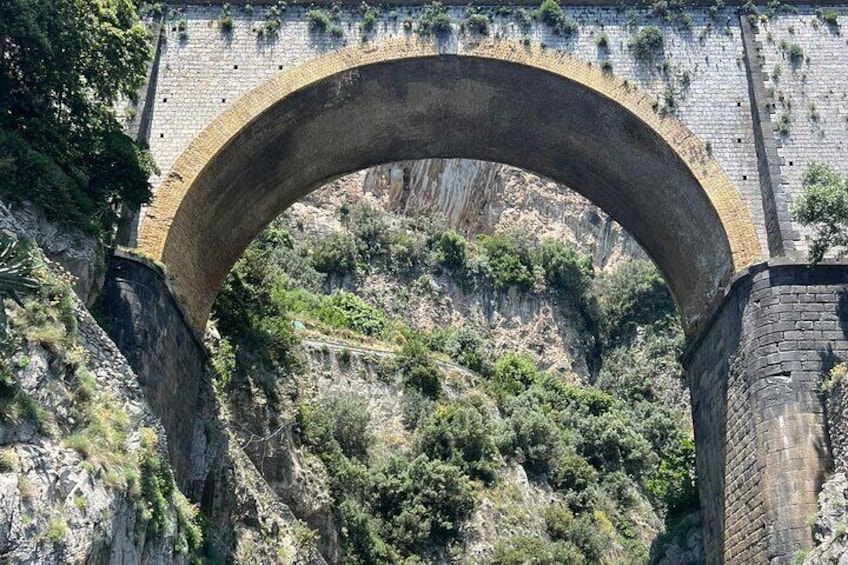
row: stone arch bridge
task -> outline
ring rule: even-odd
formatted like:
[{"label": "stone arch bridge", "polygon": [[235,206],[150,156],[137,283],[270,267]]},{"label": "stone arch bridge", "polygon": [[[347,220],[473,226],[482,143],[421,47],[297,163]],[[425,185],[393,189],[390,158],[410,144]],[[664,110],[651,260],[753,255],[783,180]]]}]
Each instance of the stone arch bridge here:
[{"label": "stone arch bridge", "polygon": [[[841,64],[848,61],[848,47],[837,26],[823,22],[811,5],[751,21],[730,8],[696,7],[662,16],[644,4],[565,6],[575,31],[563,34],[524,17],[532,7],[479,8],[491,16],[488,34],[469,32],[461,25],[466,9],[448,7],[456,23],[452,32],[433,36],[418,35],[422,7],[411,2],[379,9],[377,25],[366,31],[356,6],[335,8],[335,33],[310,31],[303,7],[231,6],[232,29],[221,27],[223,5],[173,5],[149,23],[157,38],[154,61],[131,126],[160,164],[153,203],[137,214],[125,240],[167,269],[119,253],[108,275],[105,312],[114,337],[135,366],[168,431],[172,458],[181,482],[192,492],[204,479],[186,464],[199,439],[191,409],[205,353],[198,339],[223,278],[252,239],[291,203],[336,177],[385,162],[434,157],[481,159],[514,165],[567,184],[597,204],[633,234],[664,273],[681,313],[688,339],[685,362],[690,378],[707,555],[710,563],[782,563],[813,543],[806,518],[817,510],[816,497],[831,458],[817,382],[835,358],[848,352],[845,297],[848,269],[836,263],[810,268],[803,263],[807,234],[790,220],[788,209],[807,161],[820,160],[847,171],[848,87]],[[658,28],[664,41],[646,50],[638,44],[639,29]],[[848,7],[834,8],[848,23]],[[806,53],[798,61],[793,45]]]}]

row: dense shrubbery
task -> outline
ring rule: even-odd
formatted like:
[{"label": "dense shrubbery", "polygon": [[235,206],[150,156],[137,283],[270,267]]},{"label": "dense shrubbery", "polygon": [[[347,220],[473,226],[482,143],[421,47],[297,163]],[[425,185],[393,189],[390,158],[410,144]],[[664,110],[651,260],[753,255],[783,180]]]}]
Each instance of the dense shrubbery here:
[{"label": "dense shrubbery", "polygon": [[638,327],[654,326],[659,327],[670,327],[678,323],[676,308],[669,290],[657,269],[648,261],[633,259],[622,264],[617,269],[598,278],[595,282],[593,293],[596,298],[598,310],[596,315],[603,334],[605,345],[611,347],[633,338]]},{"label": "dense shrubbery", "polygon": [[534,361],[530,357],[510,352],[503,355],[496,361],[491,380],[491,388],[495,395],[500,397],[516,395],[522,392],[536,381],[538,375]]},{"label": "dense shrubbery", "polygon": [[530,242],[516,234],[503,235],[478,236],[478,243],[483,249],[488,260],[488,270],[496,289],[503,289],[514,286],[527,291],[532,290],[534,283],[534,263],[530,247]]},{"label": "dense shrubbery", "polygon": [[138,206],[150,198],[148,178],[154,167],[149,157],[124,134],[114,108],[119,97],[133,98],[144,79],[150,49],[146,30],[139,24],[133,3],[121,0],[62,0],[51,2],[36,0],[10,0],[0,4],[0,35],[3,39],[0,60],[0,197],[15,201],[30,200],[41,206],[49,217],[95,232],[109,234],[120,205]]},{"label": "dense shrubbery", "polygon": [[333,233],[322,240],[314,249],[312,256],[312,265],[316,271],[342,277],[356,272],[358,260],[358,251],[354,240],[346,234],[340,233]]},{"label": "dense shrubbery", "polygon": [[492,371],[489,360],[490,354],[485,339],[473,328],[466,327],[458,328],[451,326],[436,328],[427,336],[427,345],[431,350],[446,353],[453,361],[482,375],[487,375]]},{"label": "dense shrubbery", "polygon": [[492,467],[492,460],[496,452],[490,425],[479,409],[466,402],[453,402],[437,406],[430,416],[423,421],[418,429],[417,442],[418,449],[432,459],[438,459],[459,467],[471,477],[481,479],[487,482],[494,480],[494,471]]},{"label": "dense shrubbery", "polygon": [[829,249],[836,248],[840,257],[844,254],[848,239],[848,186],[848,181],[831,168],[820,163],[811,163],[805,169],[802,179],[803,192],[792,205],[793,218],[805,225],[813,225],[815,235],[809,251],[809,259],[814,262],[820,261]]},{"label": "dense shrubbery", "polygon": [[[558,492],[562,504],[551,508],[546,517],[550,541],[542,543],[519,537],[504,540],[496,550],[495,563],[601,562],[608,557],[611,539],[626,558],[643,559],[647,551],[631,526],[628,510],[646,497],[675,520],[696,506],[691,437],[681,416],[664,405],[681,373],[677,357],[682,343],[672,299],[655,268],[649,262],[633,261],[594,279],[590,261],[560,242],[547,241],[535,249],[522,237],[511,234],[480,237],[469,242],[440,225],[428,231],[389,227],[380,212],[365,204],[343,209],[343,245],[350,270],[341,277],[371,268],[408,277],[431,268],[463,273],[484,288],[506,289],[512,285],[526,291],[543,287],[568,312],[597,327],[603,343],[597,387],[581,388],[565,384],[561,377],[540,373],[531,358],[510,352],[494,360],[487,340],[471,328],[440,327],[428,333],[413,331],[351,294],[323,284],[324,295],[292,288],[304,273],[268,277],[265,268],[302,268],[306,257],[317,267],[315,246],[293,242],[284,231],[268,232],[253,245],[228,284],[251,287],[243,304],[272,302],[290,331],[287,315],[327,328],[339,328],[404,344],[387,371],[400,373],[403,389],[402,418],[412,437],[408,454],[387,459],[369,460],[371,437],[367,432],[368,410],[360,403],[335,398],[298,410],[302,440],[324,461],[345,546],[345,559],[351,563],[395,563],[452,541],[474,506],[473,491],[495,483],[499,455],[521,464],[533,481],[544,481]],[[503,422],[496,424],[483,404],[445,398],[442,373],[431,355],[435,350],[481,374],[484,387],[496,400]],[[317,281],[314,271],[304,280]]]},{"label": "dense shrubbery", "polygon": [[559,34],[570,35],[576,33],[579,29],[578,24],[573,20],[564,14],[559,4],[556,0],[544,0],[535,12],[535,16],[542,22],[550,27],[555,33]]},{"label": "dense shrubbery", "polygon": [[430,351],[420,339],[412,339],[403,346],[398,354],[396,362],[399,370],[403,377],[404,386],[417,391],[429,398],[437,398],[441,391],[441,372],[431,357]]},{"label": "dense shrubbery", "polygon": [[287,279],[274,265],[272,259],[277,239],[262,237],[248,248],[226,279],[213,307],[213,316],[217,318],[220,329],[238,349],[242,345],[253,354],[259,356],[271,367],[284,372],[293,370],[298,365],[292,349],[298,341],[290,324],[287,310],[281,296],[285,296]]},{"label": "dense shrubbery", "polygon": [[486,474],[493,451],[490,434],[473,406],[449,405],[436,411],[421,428],[416,449],[411,458],[398,455],[368,466],[368,448],[371,440],[367,430],[368,415],[365,406],[359,402],[337,398],[324,401],[317,406],[301,405],[297,417],[303,440],[320,456],[326,467],[346,550],[346,562],[367,564],[398,563],[402,557],[421,552],[449,541],[457,536],[461,524],[475,508],[476,503],[468,473]]}]

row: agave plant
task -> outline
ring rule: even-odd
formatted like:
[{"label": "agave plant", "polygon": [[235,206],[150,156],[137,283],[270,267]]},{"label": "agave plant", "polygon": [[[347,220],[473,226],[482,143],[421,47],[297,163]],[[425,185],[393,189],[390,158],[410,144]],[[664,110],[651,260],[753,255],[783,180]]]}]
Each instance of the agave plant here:
[{"label": "agave plant", "polygon": [[[8,298],[23,306],[19,295],[36,290],[40,287],[39,281],[29,276],[30,270],[29,257],[19,249],[17,241],[7,237],[0,236],[0,301],[1,302]],[[0,303],[0,340],[6,338],[7,320],[5,310]]]}]

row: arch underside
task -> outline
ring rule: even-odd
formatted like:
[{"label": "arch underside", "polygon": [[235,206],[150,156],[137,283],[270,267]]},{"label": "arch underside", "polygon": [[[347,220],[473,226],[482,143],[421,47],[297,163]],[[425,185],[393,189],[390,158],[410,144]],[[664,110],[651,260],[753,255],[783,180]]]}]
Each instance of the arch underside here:
[{"label": "arch underside", "polygon": [[661,269],[681,310],[684,326],[691,331],[733,273],[760,259],[760,250],[749,214],[731,183],[695,137],[674,118],[657,116],[651,106],[653,98],[566,55],[502,42],[482,45],[464,54],[438,54],[436,44],[405,41],[374,48],[350,47],[289,70],[239,100],[195,140],[165,179],[140,229],[139,246],[165,263],[194,326],[203,328],[222,280],[252,239],[290,204],[336,177],[383,163],[424,158],[464,158],[499,162],[522,168],[566,184],[601,207],[636,238]]}]

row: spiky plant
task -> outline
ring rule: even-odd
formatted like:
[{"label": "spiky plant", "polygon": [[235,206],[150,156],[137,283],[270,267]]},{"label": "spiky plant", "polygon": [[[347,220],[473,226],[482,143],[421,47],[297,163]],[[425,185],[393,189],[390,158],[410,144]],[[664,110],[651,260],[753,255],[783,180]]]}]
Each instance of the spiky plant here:
[{"label": "spiky plant", "polygon": [[[6,236],[0,235],[0,302],[8,298],[23,306],[20,295],[37,290],[40,286],[39,281],[30,276],[31,270],[30,257],[26,252],[22,251],[17,241]],[[0,304],[0,339],[6,340],[7,319],[5,309]]]}]

